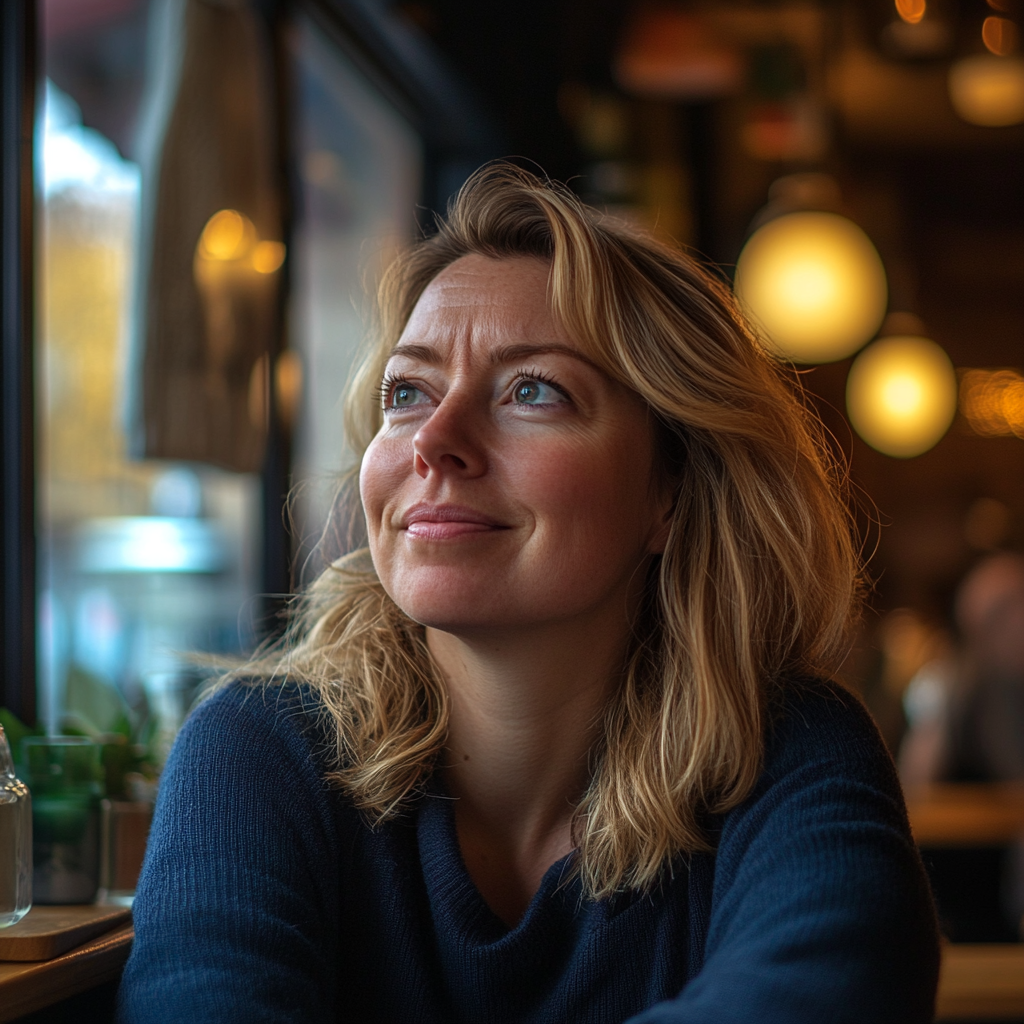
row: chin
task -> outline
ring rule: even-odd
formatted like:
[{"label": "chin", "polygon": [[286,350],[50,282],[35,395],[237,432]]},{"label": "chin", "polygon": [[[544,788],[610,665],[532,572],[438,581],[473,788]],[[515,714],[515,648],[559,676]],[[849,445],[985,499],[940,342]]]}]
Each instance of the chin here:
[{"label": "chin", "polygon": [[414,588],[403,588],[391,595],[400,609],[413,620],[426,627],[452,633],[459,633],[490,629],[502,624],[511,625],[515,617],[513,610],[502,606],[495,607],[494,596],[446,588],[418,587]]}]

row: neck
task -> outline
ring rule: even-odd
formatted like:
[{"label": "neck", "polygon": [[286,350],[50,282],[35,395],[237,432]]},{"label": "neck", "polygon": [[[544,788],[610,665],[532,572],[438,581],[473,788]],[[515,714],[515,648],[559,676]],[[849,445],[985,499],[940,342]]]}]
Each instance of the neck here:
[{"label": "neck", "polygon": [[496,913],[511,924],[520,918],[548,866],[572,850],[571,827],[574,808],[590,780],[588,756],[601,727],[602,712],[620,672],[626,637],[620,614],[618,628],[576,630],[553,627],[466,638],[430,629],[427,643],[447,682],[450,710],[447,762],[442,772],[449,792],[456,798],[455,815],[461,850],[469,873]]}]

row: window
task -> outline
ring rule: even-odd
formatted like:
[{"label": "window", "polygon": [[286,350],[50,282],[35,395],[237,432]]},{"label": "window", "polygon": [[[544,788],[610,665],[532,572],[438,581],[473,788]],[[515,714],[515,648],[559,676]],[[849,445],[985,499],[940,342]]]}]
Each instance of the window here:
[{"label": "window", "polygon": [[133,301],[139,264],[140,167],[132,158],[145,72],[146,5],[47,5],[43,84],[39,94],[36,137],[36,352],[38,571],[38,712],[49,732],[71,728],[89,733],[129,731],[161,761],[206,672],[189,655],[195,651],[235,655],[253,645],[253,600],[259,588],[259,481],[257,475],[230,473],[207,466],[131,458],[125,423]]},{"label": "window", "polygon": [[[150,12],[147,3],[46,3],[43,73],[37,113],[36,342],[39,717],[49,731],[130,732],[156,766],[162,759],[209,670],[196,661],[195,651],[230,657],[251,649],[258,632],[263,504],[260,474],[227,472],[201,463],[133,458],[126,416],[136,385],[138,276],[145,261],[140,223],[140,190],[144,184],[136,140],[146,131],[143,95],[153,85],[145,43]],[[297,12],[286,29],[296,88],[288,130],[297,168],[288,347],[276,363],[279,405],[291,431],[295,478],[304,483],[296,503],[299,534],[315,539],[330,512],[334,481],[349,460],[339,415],[342,389],[367,326],[367,291],[388,255],[412,236],[422,177],[421,138],[383,95],[311,21]]]}]

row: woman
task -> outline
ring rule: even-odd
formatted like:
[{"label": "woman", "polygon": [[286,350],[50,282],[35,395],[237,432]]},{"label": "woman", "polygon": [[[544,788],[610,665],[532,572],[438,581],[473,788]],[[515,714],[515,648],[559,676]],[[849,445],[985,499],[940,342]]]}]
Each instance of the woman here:
[{"label": "woman", "polygon": [[202,704],[183,729],[167,767],[136,905],[136,942],[121,989],[122,1021],[478,1021],[930,1021],[939,959],[932,906],[891,763],[862,708],[826,679],[841,659],[859,591],[857,562],[834,471],[813,420],[741,319],[729,294],[682,254],[586,210],[566,190],[504,165],[479,171],[463,189],[440,232],[397,261],[382,286],[380,338],[350,390],[349,437],[363,449],[359,482],[370,547],[339,562],[317,581],[288,640]]}]

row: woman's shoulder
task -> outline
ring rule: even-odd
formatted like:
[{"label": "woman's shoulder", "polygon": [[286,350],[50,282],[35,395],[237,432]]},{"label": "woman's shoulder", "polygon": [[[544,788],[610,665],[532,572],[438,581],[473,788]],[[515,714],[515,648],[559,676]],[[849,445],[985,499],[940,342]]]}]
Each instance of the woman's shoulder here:
[{"label": "woman's shoulder", "polygon": [[287,766],[294,779],[304,778],[315,789],[320,789],[328,769],[328,739],[317,697],[309,688],[292,682],[269,683],[257,680],[235,680],[213,690],[196,705],[186,720],[173,746],[167,767],[170,772],[179,776],[184,772],[203,771],[226,779],[241,773],[279,773]]},{"label": "woman's shoulder", "polygon": [[761,775],[744,801],[725,815],[723,835],[746,833],[750,828],[788,831],[798,822],[815,829],[828,822],[844,826],[856,821],[886,828],[906,843],[912,841],[896,768],[875,724],[859,698],[836,682],[819,679],[798,679],[779,689],[769,709]]},{"label": "woman's shoulder", "polygon": [[876,725],[864,705],[853,693],[834,681],[812,678],[797,678],[789,681],[779,688],[769,706],[765,743],[764,768],[771,774],[784,773],[810,764],[870,768],[883,775],[887,783],[897,784],[892,761]]},{"label": "woman's shoulder", "polygon": [[292,847],[300,834],[318,857],[335,855],[359,820],[353,806],[330,784],[327,742],[316,697],[309,689],[286,682],[235,681],[215,690],[196,706],[178,734],[160,779],[153,829],[154,836],[169,849],[209,849],[214,840],[229,845],[227,831],[238,830],[233,839],[240,858],[247,855],[249,839],[257,836],[264,856],[272,839],[280,846],[275,856]]},{"label": "woman's shoulder", "polygon": [[920,1021],[931,1020],[938,965],[938,941],[929,888],[909,827],[893,763],[867,711],[855,696],[833,682],[801,679],[781,689],[772,704],[761,775],[744,801],[719,818],[712,880],[692,898],[708,906],[704,969],[685,991],[681,1002],[700,1019],[714,1019],[720,1007],[745,998],[749,1007],[748,1019],[799,1020],[828,1016],[843,1020]]},{"label": "woman's shoulder", "polygon": [[225,683],[217,684],[197,701],[186,720],[183,731],[199,728],[226,728],[258,725],[276,730],[305,732],[316,725],[319,714],[319,702],[311,687],[289,680],[269,681],[257,679],[234,679]]}]

